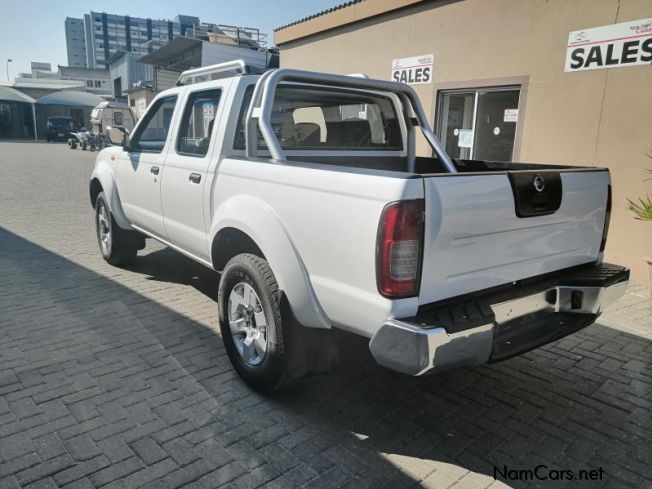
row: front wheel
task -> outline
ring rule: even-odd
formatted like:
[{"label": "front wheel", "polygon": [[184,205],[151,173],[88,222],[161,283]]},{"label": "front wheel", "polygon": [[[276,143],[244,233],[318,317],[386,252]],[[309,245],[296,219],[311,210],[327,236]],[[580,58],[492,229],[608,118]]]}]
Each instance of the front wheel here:
[{"label": "front wheel", "polygon": [[266,260],[251,254],[239,254],[227,263],[220,281],[218,299],[220,329],[227,353],[234,368],[247,384],[258,391],[269,392],[276,390],[285,383],[287,367],[283,323],[281,315],[280,292],[274,275]]},{"label": "front wheel", "polygon": [[144,238],[136,232],[124,230],[118,226],[109,209],[106,198],[103,192],[100,192],[96,200],[95,210],[96,212],[96,227],[98,243],[104,259],[112,265],[121,265],[133,261],[137,254],[138,250],[143,248],[145,244]]}]

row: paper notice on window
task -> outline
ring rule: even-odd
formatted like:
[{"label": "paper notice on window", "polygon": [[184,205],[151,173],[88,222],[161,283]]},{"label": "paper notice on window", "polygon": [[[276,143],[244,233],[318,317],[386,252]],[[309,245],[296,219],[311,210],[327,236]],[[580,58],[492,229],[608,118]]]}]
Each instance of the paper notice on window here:
[{"label": "paper notice on window", "polygon": [[518,116],[518,109],[505,109],[504,112],[504,122],[517,122]]},{"label": "paper notice on window", "polygon": [[460,129],[458,137],[458,147],[463,148],[471,148],[473,141],[473,130]]}]

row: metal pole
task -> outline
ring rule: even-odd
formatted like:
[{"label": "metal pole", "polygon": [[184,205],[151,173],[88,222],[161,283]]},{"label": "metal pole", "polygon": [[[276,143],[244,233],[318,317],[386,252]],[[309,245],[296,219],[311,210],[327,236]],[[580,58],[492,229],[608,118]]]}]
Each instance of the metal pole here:
[{"label": "metal pole", "polygon": [[34,128],[34,140],[36,141],[38,140],[37,135],[37,123],[36,118],[35,103],[32,103],[33,124]]},{"label": "metal pole", "polygon": [[9,63],[12,62],[12,59],[7,59],[6,64],[6,71],[7,81],[9,82]]}]

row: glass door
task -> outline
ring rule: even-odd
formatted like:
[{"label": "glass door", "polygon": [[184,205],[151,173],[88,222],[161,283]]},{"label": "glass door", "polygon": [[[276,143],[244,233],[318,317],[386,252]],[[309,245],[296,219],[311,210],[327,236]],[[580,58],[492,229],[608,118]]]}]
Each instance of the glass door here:
[{"label": "glass door", "polygon": [[442,143],[452,158],[510,162],[512,160],[517,124],[520,90],[519,86],[453,91],[440,93],[439,106],[438,133]]},{"label": "glass door", "polygon": [[456,92],[454,93],[444,93],[442,97],[442,108],[440,130],[439,136],[448,154],[453,158],[471,159],[472,138],[474,123],[475,101],[475,92]]}]

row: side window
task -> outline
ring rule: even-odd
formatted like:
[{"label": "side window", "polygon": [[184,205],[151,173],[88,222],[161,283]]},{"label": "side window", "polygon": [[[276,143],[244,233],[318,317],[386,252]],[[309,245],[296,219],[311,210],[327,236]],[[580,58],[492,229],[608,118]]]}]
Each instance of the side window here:
[{"label": "side window", "polygon": [[220,98],[221,90],[216,89],[194,92],[189,95],[183,114],[177,140],[176,147],[177,153],[182,154],[201,157],[206,155],[208,150],[214,125]]},{"label": "side window", "polygon": [[131,146],[134,151],[156,152],[159,153],[163,150],[171,123],[177,99],[176,95],[164,98],[158,100],[145,115],[145,119],[131,139]]},{"label": "side window", "polygon": [[122,126],[123,124],[123,116],[122,112],[115,111],[113,115],[113,121],[114,125],[118,126]]}]

